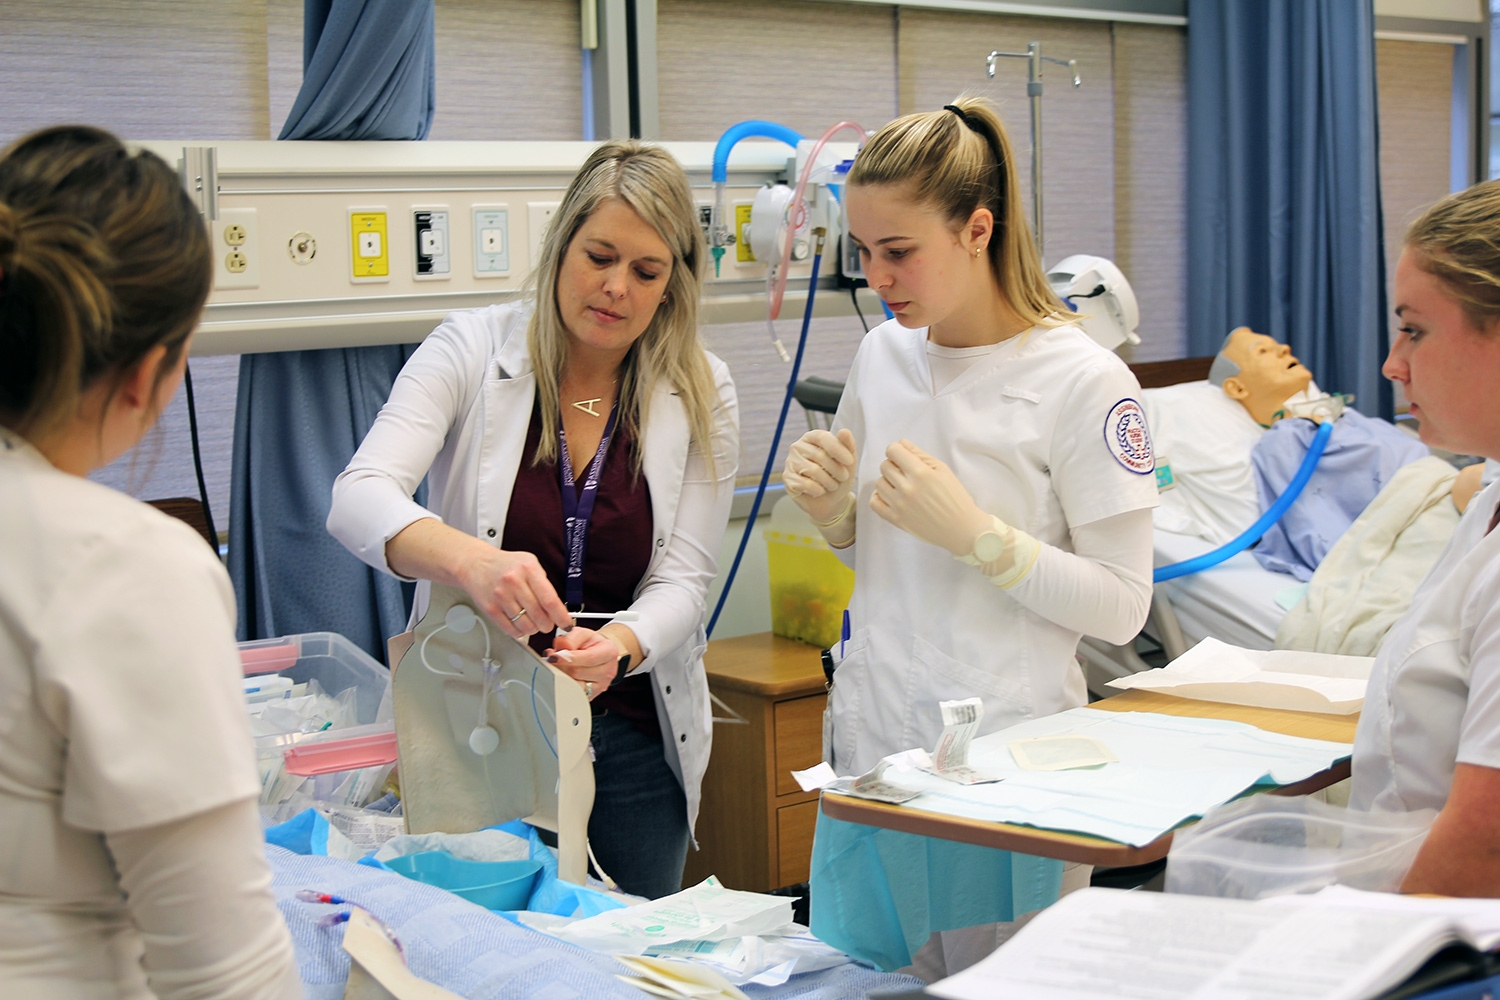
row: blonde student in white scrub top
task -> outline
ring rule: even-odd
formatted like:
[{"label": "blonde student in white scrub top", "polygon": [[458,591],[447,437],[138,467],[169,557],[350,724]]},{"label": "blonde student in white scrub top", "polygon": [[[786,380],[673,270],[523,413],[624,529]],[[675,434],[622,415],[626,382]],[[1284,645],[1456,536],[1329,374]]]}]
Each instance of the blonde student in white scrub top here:
[{"label": "blonde student in white scrub top", "polygon": [[259,787],[234,638],[235,607],[229,580],[213,549],[188,526],[85,477],[138,444],[176,390],[212,277],[207,231],[172,168],[148,152],[131,153],[107,132],[70,125],[34,133],[0,153],[0,996],[6,1000],[191,998],[279,999],[303,996],[290,939],[273,898],[256,803]]},{"label": "blonde student in white scrub top", "polygon": [[[1399,810],[1441,810],[1403,885],[1402,891],[1500,898],[1500,530],[1500,483],[1492,483],[1470,501],[1449,543],[1416,592],[1409,611],[1391,628],[1376,657],[1355,740],[1351,808]],[[1500,459],[1500,182],[1489,180],[1438,202],[1410,227],[1394,277],[1394,309],[1401,324],[1382,372],[1403,390],[1424,443],[1457,453]]]},{"label": "blonde student in white scrub top", "polygon": [[[981,734],[1086,704],[1086,687],[1074,652],[1082,634],[1126,644],[1145,622],[1151,594],[1154,462],[1136,381],[1122,360],[1087,337],[1048,286],[1023,210],[1008,137],[990,104],[963,98],[942,110],[907,115],[883,127],[857,155],[844,194],[849,227],[869,283],[896,316],[867,335],[852,366],[833,431],[811,431],[792,446],[785,470],[786,489],[857,572],[850,612],[852,634],[830,692],[828,753],[838,774],[862,774],[887,754],[918,746],[933,750],[942,729],[939,701],[979,697],[984,704]],[[1088,870],[1076,865],[1064,876],[1064,891],[1087,883]]]}]

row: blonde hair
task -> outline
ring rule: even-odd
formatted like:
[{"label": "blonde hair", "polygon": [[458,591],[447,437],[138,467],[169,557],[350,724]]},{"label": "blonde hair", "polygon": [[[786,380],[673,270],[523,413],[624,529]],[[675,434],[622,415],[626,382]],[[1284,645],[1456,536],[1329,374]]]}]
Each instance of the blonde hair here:
[{"label": "blonde hair", "polygon": [[[704,276],[706,252],[695,201],[685,172],[669,152],[634,139],[606,142],[591,154],[570,185],[543,237],[537,266],[526,282],[536,301],[528,329],[528,348],[536,378],[542,428],[535,459],[538,464],[558,460],[559,386],[570,348],[566,327],[557,305],[557,279],[566,251],[582,224],[601,203],[614,197],[633,209],[664,241],[674,257],[665,297],[641,337],[632,345],[623,363],[618,400],[620,421],[637,443],[646,422],[653,388],[663,378],[676,389],[687,413],[693,442],[714,469],[713,414],[721,404],[698,332],[698,309]],[[643,449],[635,450],[638,471]]]},{"label": "blonde hair", "polygon": [[34,442],[59,427],[76,411],[81,393],[102,379],[119,379],[159,344],[167,348],[157,384],[175,367],[198,320],[211,286],[210,248],[206,228],[172,168],[150,152],[131,152],[111,133],[87,126],[58,126],[26,135],[0,153],[0,420]]},{"label": "blonde hair", "polygon": [[1076,319],[1050,288],[1021,205],[1020,189],[1009,138],[992,104],[980,98],[964,97],[953,102],[959,113],[946,109],[905,115],[883,126],[857,155],[848,176],[849,185],[910,185],[915,200],[935,206],[954,227],[962,226],[979,207],[991,210],[996,230],[987,247],[992,274],[1012,309],[1030,325],[1057,326]]},{"label": "blonde hair", "polygon": [[1426,211],[1407,231],[1404,245],[1414,251],[1419,267],[1441,280],[1461,305],[1467,317],[1476,328],[1483,330],[1500,317],[1500,180],[1489,180],[1444,198]]}]

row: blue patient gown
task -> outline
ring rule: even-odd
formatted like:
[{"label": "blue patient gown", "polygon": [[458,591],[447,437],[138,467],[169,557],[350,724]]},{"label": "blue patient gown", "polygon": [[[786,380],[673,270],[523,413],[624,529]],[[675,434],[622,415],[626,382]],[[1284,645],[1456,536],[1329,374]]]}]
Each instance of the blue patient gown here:
[{"label": "blue patient gown", "polygon": [[[1252,553],[1265,569],[1292,575],[1307,582],[1330,549],[1402,466],[1430,454],[1427,447],[1386,421],[1346,409],[1336,422],[1327,447],[1304,491],[1277,524],[1268,530]],[[1251,454],[1261,512],[1266,511],[1296,475],[1318,426],[1307,419],[1285,419],[1274,424],[1260,439]]]},{"label": "blue patient gown", "polygon": [[810,875],[811,931],[820,939],[862,961],[887,971],[905,967],[933,932],[1000,922],[1049,906],[1059,898],[1064,862],[840,821],[818,813]]}]

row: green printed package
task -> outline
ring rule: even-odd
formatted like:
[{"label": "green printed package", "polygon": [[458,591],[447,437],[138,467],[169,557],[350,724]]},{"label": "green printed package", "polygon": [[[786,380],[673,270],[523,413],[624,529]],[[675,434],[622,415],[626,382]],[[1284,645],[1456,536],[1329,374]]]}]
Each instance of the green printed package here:
[{"label": "green printed package", "polygon": [[547,931],[554,936],[599,953],[640,955],[652,948],[679,941],[713,941],[779,933],[792,925],[791,898],[727,889],[711,877],[700,884],[660,899],[604,913]]}]

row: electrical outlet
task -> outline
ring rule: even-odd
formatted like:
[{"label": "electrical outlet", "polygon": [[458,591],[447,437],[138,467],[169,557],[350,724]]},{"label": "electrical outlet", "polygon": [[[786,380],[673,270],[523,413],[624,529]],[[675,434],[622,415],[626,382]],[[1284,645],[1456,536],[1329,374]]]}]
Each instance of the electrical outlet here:
[{"label": "electrical outlet", "polygon": [[220,209],[220,218],[211,224],[216,250],[213,286],[217,289],[259,288],[259,249],[257,237],[257,210],[252,208]]},{"label": "electrical outlet", "polygon": [[529,265],[533,267],[538,263],[543,234],[559,206],[559,202],[533,202],[528,204]]},{"label": "electrical outlet", "polygon": [[414,277],[418,280],[438,280],[451,278],[451,248],[449,214],[445,207],[413,208],[412,215],[415,250],[414,259]]},{"label": "electrical outlet", "polygon": [[510,243],[508,225],[508,207],[496,206],[474,206],[472,210],[472,229],[474,236],[474,273],[477,278],[499,277],[510,273]]},{"label": "electrical outlet", "polygon": [[350,208],[349,213],[351,240],[351,281],[356,283],[379,282],[388,282],[390,277],[390,262],[388,216],[384,207]]}]

